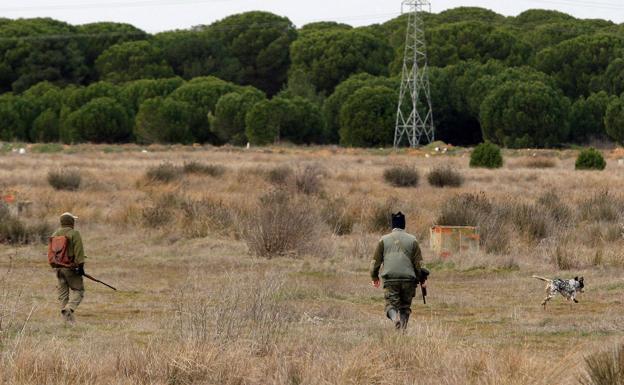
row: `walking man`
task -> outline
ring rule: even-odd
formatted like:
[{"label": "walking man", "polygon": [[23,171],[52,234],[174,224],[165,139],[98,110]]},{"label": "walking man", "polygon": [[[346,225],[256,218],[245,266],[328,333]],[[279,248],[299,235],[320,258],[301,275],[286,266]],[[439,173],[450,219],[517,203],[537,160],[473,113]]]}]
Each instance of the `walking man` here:
[{"label": "walking man", "polygon": [[392,227],[392,232],[382,237],[377,246],[370,268],[370,273],[372,280],[372,285],[376,288],[380,287],[380,270],[383,266],[381,277],[383,282],[386,316],[393,321],[397,329],[406,329],[411,312],[411,306],[412,300],[415,295],[416,287],[420,280],[422,256],[418,243],[415,237],[405,231],[405,216],[400,212],[392,215],[391,223]]},{"label": "walking man", "polygon": [[[60,216],[60,221],[61,227],[55,231],[50,239],[49,254],[49,259],[55,271],[58,282],[57,286],[58,298],[60,304],[62,317],[67,323],[72,324],[75,322],[74,313],[84,297],[84,285],[83,281],[84,269],[84,264],[86,258],[80,233],[74,229],[75,221],[79,218],[67,211]],[[50,258],[50,254],[53,249],[56,254],[53,262]]]}]

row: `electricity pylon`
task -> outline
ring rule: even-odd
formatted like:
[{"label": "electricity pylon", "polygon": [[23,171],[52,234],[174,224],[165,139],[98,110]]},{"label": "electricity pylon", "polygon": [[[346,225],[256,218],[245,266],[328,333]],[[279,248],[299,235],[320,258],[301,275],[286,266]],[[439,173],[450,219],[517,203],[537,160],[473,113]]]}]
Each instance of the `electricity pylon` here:
[{"label": "electricity pylon", "polygon": [[407,136],[411,147],[416,147],[422,143],[427,144],[435,140],[435,136],[427,62],[423,12],[430,12],[430,2],[426,0],[402,0],[402,13],[408,12],[408,22],[400,92],[395,130],[394,147],[398,149],[404,136]]}]

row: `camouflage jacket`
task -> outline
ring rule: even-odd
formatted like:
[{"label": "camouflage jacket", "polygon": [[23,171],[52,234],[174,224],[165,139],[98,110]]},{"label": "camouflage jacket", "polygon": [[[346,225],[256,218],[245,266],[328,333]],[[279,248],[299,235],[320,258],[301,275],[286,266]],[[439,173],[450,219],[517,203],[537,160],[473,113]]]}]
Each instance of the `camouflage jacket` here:
[{"label": "camouflage jacket", "polygon": [[383,236],[378,244],[372,261],[370,267],[370,275],[373,280],[379,279],[380,270],[382,269],[381,274],[384,284],[394,282],[417,281],[419,277],[422,259],[421,251],[415,237],[401,229],[395,229],[389,234]]},{"label": "camouflage jacket", "polygon": [[68,255],[74,258],[74,263],[79,264],[85,263],[86,256],[84,252],[83,243],[79,231],[75,230],[70,227],[61,227],[53,233],[52,237],[59,236],[63,236],[67,237],[69,242]]}]

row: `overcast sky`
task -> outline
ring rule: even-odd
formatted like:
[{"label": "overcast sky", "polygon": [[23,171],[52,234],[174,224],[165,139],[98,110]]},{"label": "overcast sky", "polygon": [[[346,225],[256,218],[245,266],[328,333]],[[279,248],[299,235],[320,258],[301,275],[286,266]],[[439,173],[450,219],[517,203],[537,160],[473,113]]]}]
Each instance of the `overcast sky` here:
[{"label": "overcast sky", "polygon": [[[50,17],[74,24],[80,24],[101,21],[110,21],[130,23],[151,33],[174,29],[182,29],[201,24],[208,24],[232,14],[253,10],[264,10],[288,17],[298,26],[311,22],[333,20],[357,26],[382,22],[400,15],[401,0],[244,0],[87,0],[0,0],[0,17],[16,18],[25,17]],[[554,9],[571,14],[580,18],[599,18],[611,20],[618,23],[624,23],[624,0],[432,0],[432,11],[437,13],[446,9],[462,6],[478,6],[491,9],[505,15],[516,15],[527,9],[535,8]]]}]

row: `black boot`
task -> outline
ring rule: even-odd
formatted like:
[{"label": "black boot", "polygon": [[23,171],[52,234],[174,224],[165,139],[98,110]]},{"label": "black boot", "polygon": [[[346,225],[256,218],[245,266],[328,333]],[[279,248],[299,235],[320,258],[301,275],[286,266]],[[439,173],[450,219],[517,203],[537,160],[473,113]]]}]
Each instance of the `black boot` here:
[{"label": "black boot", "polygon": [[406,330],[408,323],[410,315],[411,314],[407,313],[401,312],[400,317],[400,325],[401,329]]}]

